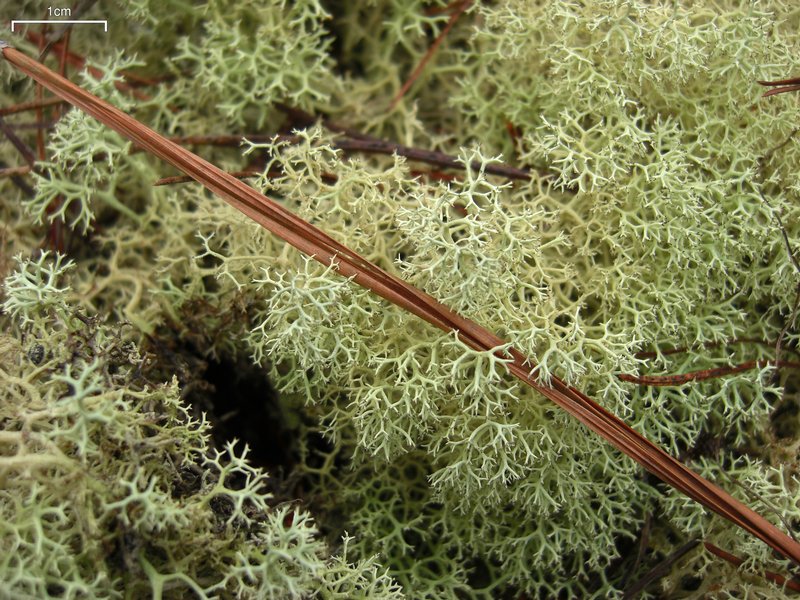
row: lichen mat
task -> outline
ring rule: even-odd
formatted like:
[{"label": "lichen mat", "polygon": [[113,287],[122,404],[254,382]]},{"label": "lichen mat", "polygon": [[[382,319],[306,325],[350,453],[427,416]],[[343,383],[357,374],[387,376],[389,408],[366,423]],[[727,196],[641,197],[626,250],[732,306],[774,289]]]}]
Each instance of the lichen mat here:
[{"label": "lichen mat", "polygon": [[9,63],[66,101],[90,115],[143,149],[176,167],[277,236],[326,266],[333,265],[337,272],[444,331],[454,331],[463,343],[476,350],[493,353],[505,362],[510,373],[548,398],[664,482],[760,539],[778,552],[800,565],[800,544],[757,513],[687,467],[578,390],[553,376],[547,385],[537,382],[535,365],[527,357],[491,332],[456,313],[427,294],[375,265],[270,199],[217,167],[165,138],[136,120],[5,43],[0,41],[0,51]]}]

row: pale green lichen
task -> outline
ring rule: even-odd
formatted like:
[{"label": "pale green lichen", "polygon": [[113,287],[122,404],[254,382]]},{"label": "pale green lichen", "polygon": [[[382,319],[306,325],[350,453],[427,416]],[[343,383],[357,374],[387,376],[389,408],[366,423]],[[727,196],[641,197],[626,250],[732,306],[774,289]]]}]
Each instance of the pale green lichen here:
[{"label": "pale green lichen", "polygon": [[[245,144],[246,159],[265,161],[261,190],[358,252],[502,336],[536,362],[540,379],[562,376],[785,528],[796,526],[797,369],[764,367],[705,381],[659,388],[620,382],[617,373],[683,373],[774,357],[779,334],[785,361],[797,350],[800,334],[791,319],[799,276],[787,252],[800,248],[799,147],[791,136],[800,121],[796,100],[787,95],[760,102],[756,80],[786,77],[800,54],[797,13],[788,2],[649,3],[634,1],[476,3],[458,21],[416,85],[391,112],[392,98],[450,16],[416,0],[338,3],[157,3],[142,0],[123,8],[141,30],[118,30],[115,43],[157,75],[170,71],[174,81],[148,89],[148,98],[131,99],[111,85],[116,72],[135,66],[77,30],[72,44],[84,44],[108,74],[104,81],[84,83],[166,134],[277,133],[283,122],[274,100],[326,112],[349,127],[458,156],[467,167],[451,182],[436,172],[419,175],[404,158],[344,155],[320,127],[299,131],[297,143]],[[637,467],[503,373],[502,359],[473,351],[296,252],[195,187],[149,188],[167,170],[72,111],[49,139],[50,164],[30,205],[33,215],[63,219],[80,230],[102,225],[77,254],[71,274],[75,294],[68,306],[54,289],[36,339],[53,319],[77,327],[65,306],[130,322],[141,335],[178,337],[213,360],[249,356],[266,369],[303,433],[296,476],[304,481],[304,497],[332,539],[351,531],[340,558],[323,560],[306,516],[286,528],[286,509],[256,505],[256,516],[233,494],[217,526],[231,530],[239,520],[256,519],[258,544],[294,548],[291,560],[254,550],[242,555],[212,545],[186,551],[218,566],[216,582],[203,581],[190,559],[169,564],[148,554],[138,566],[153,586],[200,586],[208,592],[301,593],[363,559],[362,597],[380,594],[376,564],[384,564],[412,598],[530,596],[599,597],[615,594],[659,558],[633,572],[640,527],[650,512],[657,514],[649,548],[667,555],[678,538],[701,536],[748,560],[747,569],[787,571],[763,546],[674,493],[665,498]],[[772,597],[782,593],[764,579],[737,571],[699,550],[681,561],[661,584],[666,596],[712,593]],[[95,358],[87,362],[50,358],[53,375],[33,385],[71,390],[92,383],[102,389],[75,401],[70,443],[91,448],[93,428],[125,418],[92,400],[128,386],[109,387]],[[162,481],[146,470],[118,487],[112,503],[124,527],[180,529],[195,514],[173,512]],[[13,254],[31,248],[30,226],[16,208],[18,193],[3,187],[4,248]],[[194,462],[224,486],[223,461],[256,486],[260,476],[235,454],[223,460],[207,447]],[[498,158],[533,170],[529,181],[509,183],[485,172]],[[241,149],[203,148],[204,155],[227,168],[242,168]],[[14,510],[42,510],[43,522],[66,523],[60,509],[43,502]],[[163,389],[150,413],[180,414]],[[342,597],[359,597],[342,574],[336,585]],[[684,353],[637,357],[637,352],[682,347]],[[12,298],[5,309],[31,326]],[[47,212],[56,193],[64,197],[60,212]],[[142,493],[154,500],[145,511],[134,498]],[[191,434],[180,419],[174,436]]]},{"label": "pale green lichen", "polygon": [[[67,287],[57,287],[53,280],[66,270],[60,256],[48,267],[45,255],[35,261],[20,260],[20,269],[6,279],[4,308],[11,317],[9,333],[2,333],[0,420],[4,425],[0,435],[0,548],[0,591],[4,597],[114,598],[129,597],[182,598],[191,591],[197,597],[278,598],[315,596],[323,598],[400,598],[397,586],[379,570],[374,558],[352,562],[346,554],[332,558],[309,514],[292,503],[274,506],[266,489],[267,474],[249,464],[246,450],[238,452],[231,441],[222,451],[209,447],[207,421],[194,419],[180,398],[178,383],[151,385],[141,374],[143,359],[121,329],[99,324],[96,318],[73,318],[77,311],[62,300]],[[45,348],[45,360],[38,365],[24,353],[19,340],[34,337]],[[30,304],[29,284],[38,284],[41,302]],[[47,331],[36,327],[46,320]]]}]

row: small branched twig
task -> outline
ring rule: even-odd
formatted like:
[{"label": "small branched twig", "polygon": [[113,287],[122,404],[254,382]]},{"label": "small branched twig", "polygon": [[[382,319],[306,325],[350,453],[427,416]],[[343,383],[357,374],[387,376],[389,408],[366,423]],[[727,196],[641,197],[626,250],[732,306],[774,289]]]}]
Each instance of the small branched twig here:
[{"label": "small branched twig", "polygon": [[19,166],[17,167],[10,167],[0,168],[0,178],[4,178],[11,177],[28,174],[34,169],[30,166]]},{"label": "small branched twig", "polygon": [[[65,42],[63,48],[66,48],[73,23],[67,22],[68,23],[59,24],[54,27],[52,32],[46,38],[46,43],[39,56],[39,61],[43,61],[56,44],[64,38]],[[70,12],[71,19],[78,19],[88,11],[98,0],[78,0]]]},{"label": "small branched twig", "polygon": [[[71,24],[69,24],[69,28],[67,28],[63,36],[63,42],[61,45],[61,50],[59,54],[59,73],[66,78],[67,74],[68,62],[68,57],[67,55],[71,38]],[[60,119],[65,105],[58,105],[54,105],[53,109],[56,119]],[[92,3],[97,0],[91,0]]]},{"label": "small branched twig", "polygon": [[[715,348],[723,345],[744,344],[748,343],[760,345],[771,348],[775,348],[775,343],[765,340],[754,338],[735,338],[725,342],[717,341],[705,342],[701,347],[706,349]],[[635,358],[657,358],[659,355],[664,356],[687,353],[694,350],[688,347],[677,347],[675,348],[669,348],[656,351],[641,351],[634,354]],[[800,350],[792,348],[792,352],[800,356]]]},{"label": "small branched twig", "polygon": [[[44,95],[44,87],[37,81],[35,88],[35,93],[36,99],[39,104],[35,111],[36,118],[36,122],[40,123],[44,122],[44,111],[41,105]],[[39,161],[44,161],[46,156],[44,135],[44,131],[40,129],[36,134],[37,157]],[[39,39],[38,44],[41,54],[44,50],[47,36],[49,32],[49,22],[45,22],[42,26],[42,34]]]},{"label": "small branched twig", "polygon": [[472,0],[463,0],[455,4],[453,11],[447,23],[443,29],[433,42],[412,73],[391,101],[389,108],[390,111],[394,109],[399,102],[417,80],[422,72],[460,16],[472,5]]},{"label": "small branched twig", "polygon": [[[357,152],[390,155],[396,154],[412,160],[429,164],[444,168],[465,169],[465,165],[454,156],[440,152],[402,145],[398,143],[361,134],[355,137],[341,138],[332,141],[331,147],[347,152]],[[240,146],[243,139],[258,143],[281,141],[298,144],[300,137],[295,135],[231,134],[222,135],[190,136],[178,136],[168,138],[173,142],[183,145]],[[509,165],[494,163],[484,164],[474,162],[469,166],[478,171],[482,166],[486,173],[502,176],[512,179],[525,180],[532,178],[530,171],[513,167]],[[325,126],[335,132],[345,130],[339,127],[331,127],[324,121]],[[141,152],[141,148],[132,148],[131,153]]]},{"label": "small branched twig", "polygon": [[[59,72],[62,76],[66,76],[68,57],[68,48],[72,23],[63,24],[54,32],[48,36],[49,23],[43,26],[41,35],[38,43],[40,50],[40,61],[46,56],[53,47],[53,43],[46,40],[50,39],[57,41],[64,38],[61,44],[59,59]],[[64,239],[62,223],[54,220],[49,227],[49,240],[52,248],[60,252],[64,252]],[[45,122],[43,102],[44,98],[44,87],[37,81],[36,92],[36,98],[39,104],[35,110],[36,122],[41,126]],[[44,133],[44,129],[40,127],[36,132],[38,161],[46,160],[46,153]],[[53,198],[47,208],[47,214],[50,215],[58,211],[63,199],[60,195]],[[60,112],[60,105],[56,106]]]},{"label": "small branched twig", "polygon": [[56,97],[52,97],[39,101],[33,101],[20,103],[5,107],[0,108],[0,116],[4,116],[32,110],[42,107],[68,104],[63,100]]},{"label": "small branched twig", "polygon": [[660,562],[634,584],[626,590],[623,596],[623,600],[633,600],[649,586],[656,581],[668,575],[676,562],[699,545],[700,539],[693,539],[681,546]]},{"label": "small branched twig", "polygon": [[[228,174],[238,179],[245,179],[253,177],[258,177],[264,175],[269,178],[278,177],[283,174],[280,170],[272,170],[265,173],[263,171],[255,169],[249,169],[238,171],[227,171]],[[172,176],[159,179],[152,186],[160,186],[195,182],[196,180],[189,176]],[[330,173],[322,172],[319,177],[326,183],[335,183],[339,178],[335,175]]]},{"label": "small branched twig", "polygon": [[[778,585],[786,587],[794,591],[800,591],[800,581],[793,579],[788,579],[778,574],[771,571],[765,570],[762,575],[766,579]],[[725,551],[714,545],[708,542],[704,542],[704,547],[712,554],[738,567],[744,563],[744,559],[738,557]]]},{"label": "small branched twig", "polygon": [[[32,170],[31,167],[8,167],[0,160],[0,170],[5,172],[4,176],[10,177],[15,186],[20,189],[27,198],[32,198],[35,194],[35,190],[28,184],[23,175]],[[18,169],[20,170],[25,169],[26,173],[14,173],[14,171]]]},{"label": "small branched twig", "polygon": [[[361,151],[378,153],[390,155],[395,154],[414,160],[434,165],[443,168],[450,168],[464,170],[466,166],[454,156],[439,152],[407,146],[394,142],[374,137],[322,118],[322,123],[325,128],[336,133],[341,133],[352,139],[346,140],[339,139],[334,142],[335,147],[340,147],[344,150],[351,149]],[[485,173],[517,180],[531,180],[531,170],[517,168],[501,163],[493,163],[483,164],[476,161],[468,166],[474,170],[483,169]],[[276,102],[276,107],[287,114],[295,121],[304,126],[309,126],[315,124],[319,118],[304,111]]]},{"label": "small branched twig", "polygon": [[0,129],[14,146],[26,162],[28,166],[18,167],[6,167],[2,163],[0,171],[3,177],[10,177],[15,186],[23,192],[29,199],[35,195],[35,190],[28,184],[23,176],[29,173],[35,169],[36,156],[32,149],[20,138],[16,134],[12,127],[0,116]]},{"label": "small branched twig", "polygon": [[[87,63],[86,59],[82,56],[67,49],[64,53],[65,59],[70,65],[79,70],[84,68],[94,77],[98,79],[102,78],[103,74],[102,70]],[[119,91],[126,93],[139,100],[145,101],[150,99],[150,96],[138,90],[130,83],[117,81],[114,84]],[[30,30],[26,35],[29,41],[43,48],[47,41],[45,36]],[[121,72],[120,74],[127,80],[142,84],[151,85],[150,80],[145,79],[129,72]],[[61,46],[64,42],[60,41],[53,45],[53,49],[62,52]],[[37,103],[43,100],[37,97]]]},{"label": "small branched twig", "polygon": [[[764,186],[766,165],[774,154],[791,142],[800,130],[799,126],[791,131],[783,141],[766,152],[758,161],[758,178],[757,187],[760,198],[772,215],[776,222],[780,232],[790,261],[800,276],[800,263],[792,246],[786,229],[779,211],[774,208],[764,193],[763,186]],[[775,346],[775,353],[776,361],[780,360],[783,339],[790,328],[794,326],[800,306],[800,280],[798,280],[793,308],[777,339]],[[800,82],[800,78],[796,80],[784,80],[776,82],[758,82],[764,85],[783,85],[789,82]],[[764,94],[771,96],[770,92],[781,93],[779,88]],[[787,88],[782,91],[794,91]]]},{"label": "small branched twig", "polygon": [[19,153],[28,165],[29,167],[33,167],[36,161],[36,155],[33,150],[18,136],[16,134],[11,126],[6,123],[4,119],[0,116],[0,129]]},{"label": "small branched twig", "polygon": [[724,376],[770,365],[779,368],[800,368],[800,361],[765,360],[753,360],[734,365],[701,370],[680,374],[637,376],[626,374],[618,374],[617,377],[622,381],[650,386],[678,386],[691,382],[719,378]]},{"label": "small branched twig", "polygon": [[45,123],[32,122],[14,123],[12,126],[15,131],[44,129],[42,130],[51,130],[56,126],[56,121],[52,120],[54,121],[44,122]]},{"label": "small branched twig", "polygon": [[651,532],[653,521],[653,512],[649,510],[645,516],[645,520],[640,532],[637,553],[633,566],[626,571],[619,585],[620,588],[625,588],[631,575],[637,572],[644,559],[645,554],[649,545]]},{"label": "small branched twig", "polygon": [[796,320],[798,313],[798,309],[800,309],[800,282],[798,282],[794,304],[790,315],[780,333],[775,347],[776,357],[779,357],[782,350],[782,341],[789,329],[795,326]]}]

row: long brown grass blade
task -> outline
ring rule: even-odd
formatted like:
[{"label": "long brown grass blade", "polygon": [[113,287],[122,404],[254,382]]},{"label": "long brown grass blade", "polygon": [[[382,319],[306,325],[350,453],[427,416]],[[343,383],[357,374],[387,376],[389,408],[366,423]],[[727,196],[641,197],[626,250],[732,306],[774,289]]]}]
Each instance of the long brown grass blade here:
[{"label": "long brown grass blade", "polygon": [[57,95],[95,118],[142,148],[184,172],[271,232],[327,266],[333,264],[339,273],[445,331],[455,331],[463,343],[476,350],[494,352],[500,357],[509,359],[508,368],[513,375],[538,391],[663,481],[762,540],[772,548],[800,565],[800,544],[757,513],[684,465],[578,390],[553,376],[548,386],[541,383],[535,377],[535,365],[518,350],[508,347],[502,339],[479,325],[462,317],[427,294],[380,268],[239,180],[162,136],[126,114],[3,42],[0,50],[7,61]]}]

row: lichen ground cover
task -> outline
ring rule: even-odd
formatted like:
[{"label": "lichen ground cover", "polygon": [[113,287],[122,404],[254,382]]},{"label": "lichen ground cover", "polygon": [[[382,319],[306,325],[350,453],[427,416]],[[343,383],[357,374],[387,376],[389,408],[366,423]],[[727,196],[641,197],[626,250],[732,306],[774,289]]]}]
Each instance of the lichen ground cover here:
[{"label": "lichen ground cover", "polygon": [[[763,544],[659,483],[541,397],[510,379],[497,358],[475,351],[304,257],[193,184],[152,185],[175,173],[79,111],[51,107],[2,117],[36,156],[35,170],[0,180],[0,270],[3,276],[0,354],[0,592],[7,597],[480,598],[619,596],[683,543],[698,538],[746,560],[739,569],[697,545],[644,590],[643,597],[775,598],[788,593],[762,575],[792,571]],[[109,18],[110,35],[75,26],[47,60],[55,68],[64,55],[68,77],[166,135],[182,137],[207,159],[227,170],[255,172],[253,185],[357,252],[503,337],[537,362],[542,382],[556,374],[787,531],[798,528],[798,306],[800,242],[797,97],[789,93],[763,99],[757,81],[789,78],[798,59],[798,14],[791,2],[506,2],[459,5],[415,0],[167,3],[137,1],[90,7],[84,18]],[[456,156],[460,170],[336,145],[360,135]],[[3,65],[2,107],[36,99],[35,85]],[[3,19],[37,18],[48,8],[37,1],[0,8]],[[396,103],[396,94],[446,27],[446,34],[412,86]],[[35,57],[40,28],[31,26],[8,41]],[[501,163],[531,172],[526,180],[493,175],[488,166]],[[262,420],[231,428],[246,402],[259,408]],[[26,163],[16,147],[6,141],[0,148],[6,167]],[[280,450],[248,451],[244,447],[264,437],[280,439]],[[200,143],[211,135],[255,139],[237,146]]]}]

